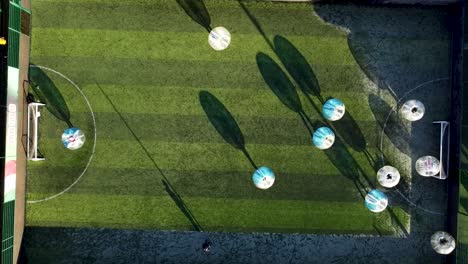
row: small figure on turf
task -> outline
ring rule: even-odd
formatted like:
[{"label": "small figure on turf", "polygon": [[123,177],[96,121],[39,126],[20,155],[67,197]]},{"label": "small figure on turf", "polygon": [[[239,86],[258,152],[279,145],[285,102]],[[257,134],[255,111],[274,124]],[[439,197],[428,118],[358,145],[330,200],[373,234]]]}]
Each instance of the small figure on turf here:
[{"label": "small figure on turf", "polygon": [[204,253],[209,253],[211,248],[212,243],[211,242],[209,239],[206,239],[204,243],[202,245],[202,249]]}]

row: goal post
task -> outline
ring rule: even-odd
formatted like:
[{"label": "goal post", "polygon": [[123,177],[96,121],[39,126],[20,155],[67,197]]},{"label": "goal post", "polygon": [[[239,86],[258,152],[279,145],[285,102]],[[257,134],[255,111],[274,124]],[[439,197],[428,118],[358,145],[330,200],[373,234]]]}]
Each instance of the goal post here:
[{"label": "goal post", "polygon": [[449,165],[450,143],[450,123],[446,121],[434,121],[433,124],[439,124],[440,126],[440,139],[439,152],[440,168],[440,172],[437,176],[433,176],[439,179],[445,179],[448,177],[449,171]]},{"label": "goal post", "polygon": [[40,107],[46,106],[45,104],[34,102],[28,104],[27,136],[27,156],[28,160],[35,161],[40,161],[46,159],[39,153],[38,148],[38,131],[39,119],[41,115],[40,111]]}]

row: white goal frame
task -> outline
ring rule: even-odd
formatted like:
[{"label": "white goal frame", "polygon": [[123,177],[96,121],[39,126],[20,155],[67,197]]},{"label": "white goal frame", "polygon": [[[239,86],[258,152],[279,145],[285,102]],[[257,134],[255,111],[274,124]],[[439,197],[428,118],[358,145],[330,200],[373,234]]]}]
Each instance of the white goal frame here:
[{"label": "white goal frame", "polygon": [[38,158],[38,129],[39,119],[41,115],[40,111],[40,107],[46,106],[45,104],[34,102],[28,104],[28,108],[27,135],[27,159],[33,161],[41,161],[46,159],[40,156]]},{"label": "white goal frame", "polygon": [[440,143],[439,147],[440,153],[439,152],[440,168],[440,172],[438,175],[432,176],[434,177],[442,180],[448,178],[449,170],[449,166],[450,144],[450,123],[446,121],[434,121],[433,124],[439,124],[440,126]]}]

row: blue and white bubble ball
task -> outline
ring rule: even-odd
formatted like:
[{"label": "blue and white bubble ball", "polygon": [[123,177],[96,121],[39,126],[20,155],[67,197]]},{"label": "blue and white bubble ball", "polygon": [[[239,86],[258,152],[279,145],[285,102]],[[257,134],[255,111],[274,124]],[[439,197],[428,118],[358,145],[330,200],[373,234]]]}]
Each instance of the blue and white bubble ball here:
[{"label": "blue and white bubble ball", "polygon": [[84,145],[85,141],[85,136],[83,132],[78,128],[72,127],[74,128],[68,128],[63,132],[62,137],[62,142],[65,147],[71,150],[75,150],[80,148]]},{"label": "blue and white bubble ball", "polygon": [[365,200],[365,205],[370,211],[375,212],[381,212],[385,210],[388,205],[388,198],[382,191],[375,189],[373,190],[372,190],[366,195]]},{"label": "blue and white bubble ball", "polygon": [[327,127],[319,127],[313,134],[313,139],[312,137],[313,145],[320,149],[326,149],[330,148],[333,144],[335,140],[335,135],[331,129]]},{"label": "blue and white bubble ball", "polygon": [[275,174],[270,168],[263,166],[256,170],[252,176],[252,179],[255,186],[260,189],[268,189],[273,186],[273,185],[275,181]]},{"label": "blue and white bubble ball", "polygon": [[322,111],[323,117],[331,121],[336,121],[340,119],[344,116],[345,112],[345,106],[343,102],[338,99],[334,98],[327,100],[323,106]]}]

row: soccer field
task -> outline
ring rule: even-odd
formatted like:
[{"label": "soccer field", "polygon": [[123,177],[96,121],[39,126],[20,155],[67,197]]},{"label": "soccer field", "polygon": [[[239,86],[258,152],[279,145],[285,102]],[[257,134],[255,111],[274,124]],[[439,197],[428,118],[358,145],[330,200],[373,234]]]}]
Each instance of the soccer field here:
[{"label": "soccer field", "polygon": [[[379,36],[388,41],[372,47],[382,52],[381,58],[372,58],[358,45],[374,41],[376,37],[359,28],[351,34],[344,29],[325,22],[322,14],[309,4],[223,1],[205,1],[212,27],[223,26],[231,32],[232,42],[228,49],[217,52],[209,47],[207,30],[192,20],[176,1],[56,0],[38,0],[33,3],[32,63],[48,76],[64,99],[70,116],[69,122],[85,132],[87,140],[84,148],[74,151],[66,150],[60,141],[61,134],[68,125],[47,110],[42,111],[39,148],[47,160],[28,164],[28,197],[27,222],[28,226],[93,227],[180,230],[293,233],[401,235],[410,231],[410,211],[404,203],[393,202],[386,211],[375,215],[364,207],[363,193],[377,187],[376,170],[382,166],[382,156],[401,170],[405,183],[411,184],[411,155],[407,150],[415,145],[402,139],[408,126],[385,123],[386,117],[397,101],[388,90],[384,90],[368,71],[389,67],[388,75],[381,78],[391,82],[399,75],[416,73],[400,87],[394,87],[399,97],[420,83],[447,76],[449,40],[446,34],[432,35],[422,27],[405,29],[405,22]],[[427,113],[428,120],[448,116],[444,84],[436,89],[426,88],[417,94],[434,108]],[[347,114],[342,120],[327,124],[321,117],[321,99],[336,97],[345,103]],[[313,146],[310,132],[322,125],[331,126],[337,137],[334,147],[324,151]],[[251,178],[255,166],[269,166],[276,174],[276,182],[270,190],[259,190],[253,184]],[[421,21],[443,23],[444,14],[429,10],[404,11],[414,16],[421,15]],[[230,114],[229,123],[217,124],[209,116],[219,116],[221,112]],[[385,124],[396,128],[381,132]],[[351,13],[342,15],[344,23]],[[405,36],[405,30],[417,32]],[[362,64],[373,59],[374,65]],[[409,127],[407,138],[413,138]],[[231,138],[243,140],[230,143]],[[402,53],[389,54],[397,49]],[[207,102],[203,94],[213,101]]]}]

